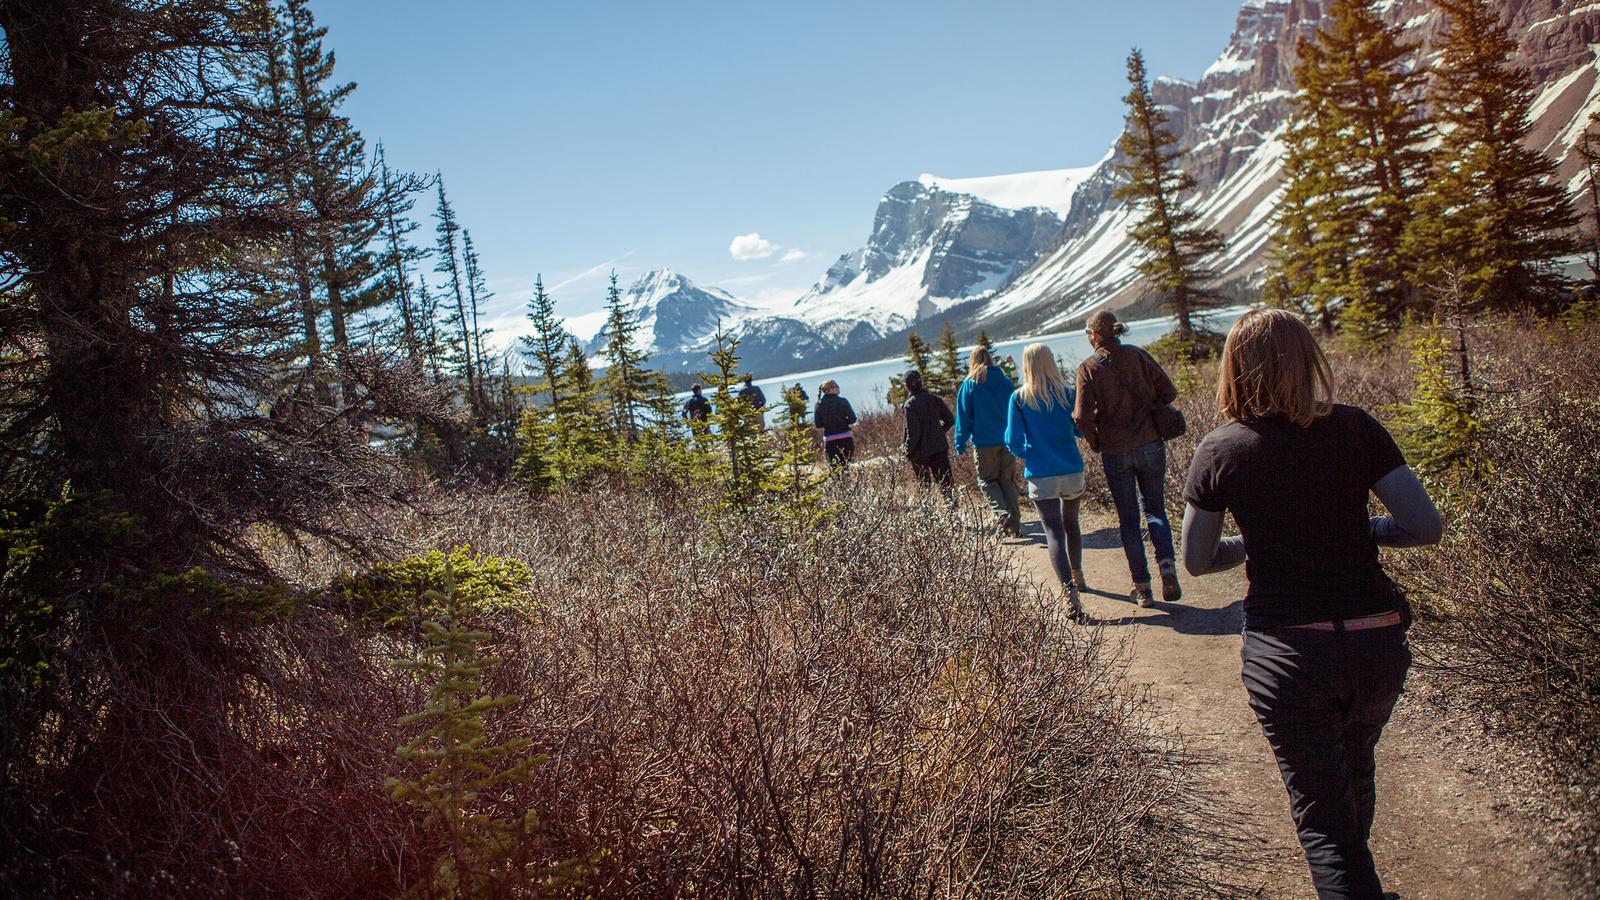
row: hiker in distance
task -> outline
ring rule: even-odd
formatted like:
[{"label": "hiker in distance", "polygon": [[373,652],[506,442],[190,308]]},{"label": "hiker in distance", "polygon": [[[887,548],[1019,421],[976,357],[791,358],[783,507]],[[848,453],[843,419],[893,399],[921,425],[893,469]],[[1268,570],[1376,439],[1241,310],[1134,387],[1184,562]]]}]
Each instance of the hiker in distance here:
[{"label": "hiker in distance", "polygon": [[1118,516],[1120,538],[1134,585],[1129,598],[1143,608],[1152,606],[1151,577],[1142,534],[1147,529],[1161,576],[1164,602],[1177,602],[1182,596],[1176,568],[1172,531],[1165,505],[1166,446],[1156,422],[1155,406],[1169,404],[1178,396],[1175,387],[1160,365],[1142,348],[1123,344],[1119,337],[1127,328],[1107,309],[1090,315],[1085,332],[1094,351],[1077,369],[1076,421],[1089,447],[1100,455],[1106,481]]},{"label": "hiker in distance", "polygon": [[858,420],[848,400],[839,395],[839,384],[830,378],[819,386],[819,398],[813,414],[813,423],[822,432],[826,457],[831,468],[840,469],[848,465],[854,457],[855,448],[851,428]]},{"label": "hiker in distance", "polygon": [[946,432],[954,425],[954,417],[943,399],[925,390],[921,373],[915,369],[904,374],[904,386],[910,394],[904,405],[904,447],[906,456],[919,478],[930,485],[937,484],[948,499],[953,498],[953,477],[950,465]]},{"label": "hiker in distance", "polygon": [[712,411],[712,405],[703,397],[703,386],[699,383],[694,383],[691,389],[691,395],[685,403],[683,410],[683,417],[689,422],[691,429],[698,431],[704,429],[709,416]]},{"label": "hiker in distance", "polygon": [[1081,624],[1089,621],[1082,608],[1079,592],[1086,586],[1082,568],[1082,545],[1078,511],[1085,488],[1084,461],[1076,443],[1081,434],[1073,419],[1074,393],[1059,368],[1052,350],[1044,343],[1034,343],[1025,348],[1021,372],[1022,382],[1008,404],[1005,441],[1011,454],[1023,460],[1029,495],[1043,522],[1051,564],[1062,586],[1062,596],[1069,615]]},{"label": "hiker in distance", "polygon": [[744,374],[743,379],[743,387],[739,390],[737,397],[748,404],[753,411],[752,413],[759,428],[765,430],[765,420],[764,413],[767,403],[764,393],[761,388],[753,384],[752,374]]},{"label": "hiker in distance", "polygon": [[[1405,637],[1410,618],[1407,601],[1381,568],[1378,546],[1413,547],[1437,543],[1443,531],[1438,511],[1386,429],[1364,410],[1332,403],[1332,376],[1327,360],[1303,321],[1286,310],[1260,309],[1247,313],[1231,328],[1222,356],[1217,405],[1228,421],[1200,441],[1187,476],[1182,540],[1185,568],[1193,575],[1211,574],[1249,560],[1241,675],[1253,710],[1277,759],[1318,898],[1380,898],[1384,895],[1368,844],[1375,807],[1375,747],[1404,683],[1412,657]],[[1224,512],[1231,512],[1243,536],[1221,538]],[[1390,514],[1368,519],[1368,491],[1376,495]]]},{"label": "hiker in distance", "polygon": [[989,350],[980,345],[970,352],[968,374],[957,390],[955,417],[955,447],[957,456],[964,456],[970,443],[976,450],[977,479],[1003,532],[1011,536],[1020,535],[1020,512],[1018,491],[1015,481],[1015,459],[1007,446],[1007,409],[1015,386],[999,366],[995,365]]}]

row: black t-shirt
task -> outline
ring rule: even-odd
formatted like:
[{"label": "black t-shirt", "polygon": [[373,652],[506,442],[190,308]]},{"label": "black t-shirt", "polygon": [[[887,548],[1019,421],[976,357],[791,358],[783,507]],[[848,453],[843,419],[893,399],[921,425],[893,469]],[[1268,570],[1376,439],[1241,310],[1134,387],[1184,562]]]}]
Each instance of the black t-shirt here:
[{"label": "black t-shirt", "polygon": [[1246,545],[1249,588],[1245,603],[1246,628],[1274,627],[1365,616],[1399,609],[1404,601],[1381,567],[1368,516],[1368,492],[1377,481],[1406,462],[1386,429],[1362,409],[1336,404],[1330,413],[1303,428],[1280,416],[1234,421],[1215,429],[1202,440],[1193,458],[1184,493],[1184,501],[1203,511],[1231,511]]}]

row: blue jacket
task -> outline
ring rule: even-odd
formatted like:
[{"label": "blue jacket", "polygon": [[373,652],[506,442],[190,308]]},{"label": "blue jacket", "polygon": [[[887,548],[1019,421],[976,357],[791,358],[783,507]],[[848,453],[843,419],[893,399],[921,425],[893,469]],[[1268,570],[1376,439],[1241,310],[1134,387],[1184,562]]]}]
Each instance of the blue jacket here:
[{"label": "blue jacket", "polygon": [[970,378],[964,380],[959,387],[956,399],[955,447],[958,454],[966,452],[969,441],[978,448],[1003,446],[1006,442],[1007,405],[1014,390],[1014,384],[999,367],[990,364],[983,382],[979,383]]},{"label": "blue jacket", "polygon": [[1005,442],[1012,455],[1025,459],[1024,478],[1043,478],[1080,472],[1086,468],[1076,440],[1082,436],[1072,416],[1076,393],[1068,387],[1066,406],[1052,404],[1042,409],[1027,407],[1017,397],[1009,404]]}]

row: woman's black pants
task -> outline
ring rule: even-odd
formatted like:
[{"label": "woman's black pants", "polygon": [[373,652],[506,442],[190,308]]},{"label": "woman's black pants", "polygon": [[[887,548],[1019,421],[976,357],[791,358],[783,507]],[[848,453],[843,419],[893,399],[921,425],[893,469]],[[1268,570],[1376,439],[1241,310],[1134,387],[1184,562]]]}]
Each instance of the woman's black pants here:
[{"label": "woman's black pants", "polygon": [[1395,626],[1348,632],[1289,628],[1244,631],[1242,678],[1253,709],[1278,763],[1318,898],[1380,899],[1383,893],[1368,844],[1375,808],[1375,748],[1402,689],[1412,659],[1403,626]]}]

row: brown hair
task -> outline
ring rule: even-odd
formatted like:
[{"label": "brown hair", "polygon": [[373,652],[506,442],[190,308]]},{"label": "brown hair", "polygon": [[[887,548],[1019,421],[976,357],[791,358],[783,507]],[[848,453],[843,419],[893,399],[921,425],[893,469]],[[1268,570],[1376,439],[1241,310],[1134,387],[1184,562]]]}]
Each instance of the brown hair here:
[{"label": "brown hair", "polygon": [[1101,309],[1089,316],[1086,323],[1086,330],[1099,334],[1106,343],[1115,344],[1120,343],[1117,337],[1126,332],[1126,326],[1118,321],[1114,313],[1107,309]]},{"label": "brown hair", "polygon": [[977,383],[983,383],[986,379],[987,367],[993,364],[992,356],[989,350],[981,345],[974,347],[969,356],[968,378]]},{"label": "brown hair", "polygon": [[1309,426],[1315,418],[1328,414],[1332,405],[1332,374],[1327,358],[1304,322],[1286,309],[1255,309],[1242,316],[1231,329],[1223,349],[1217,400],[1222,413],[1232,420],[1280,414],[1302,427]]}]

